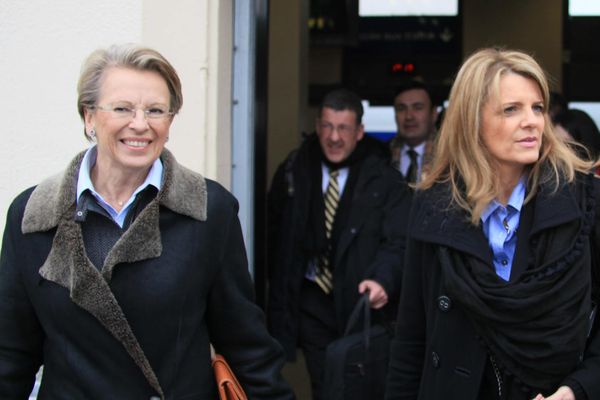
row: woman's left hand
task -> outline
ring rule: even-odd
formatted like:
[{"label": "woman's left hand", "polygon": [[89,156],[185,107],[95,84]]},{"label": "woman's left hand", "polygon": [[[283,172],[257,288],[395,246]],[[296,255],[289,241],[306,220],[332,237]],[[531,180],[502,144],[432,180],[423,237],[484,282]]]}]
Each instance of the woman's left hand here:
[{"label": "woman's left hand", "polygon": [[531,400],[576,400],[573,392],[570,387],[566,386],[561,386],[555,393],[548,397],[545,397],[540,394],[539,394],[533,399]]},{"label": "woman's left hand", "polygon": [[388,301],[388,297],[386,292],[382,285],[377,282],[373,280],[363,280],[359,285],[358,289],[359,293],[363,293],[367,290],[369,290],[369,301],[372,309],[378,309],[384,306]]}]

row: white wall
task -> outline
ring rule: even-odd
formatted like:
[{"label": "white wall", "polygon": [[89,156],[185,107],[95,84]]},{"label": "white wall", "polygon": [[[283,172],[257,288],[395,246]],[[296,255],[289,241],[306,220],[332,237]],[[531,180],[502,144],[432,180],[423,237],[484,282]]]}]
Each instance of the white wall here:
[{"label": "white wall", "polygon": [[0,139],[0,230],[3,231],[6,211],[14,196],[49,175],[62,170],[75,154],[88,146],[83,135],[83,127],[76,110],[76,85],[80,68],[85,57],[94,49],[116,43],[139,42],[157,49],[171,61],[181,77],[184,91],[184,106],[172,127],[169,146],[180,162],[208,177],[217,179],[228,186],[230,182],[230,116],[232,0],[182,0],[175,2],[164,0],[105,0],[92,2],[77,0],[30,1],[0,0]]}]

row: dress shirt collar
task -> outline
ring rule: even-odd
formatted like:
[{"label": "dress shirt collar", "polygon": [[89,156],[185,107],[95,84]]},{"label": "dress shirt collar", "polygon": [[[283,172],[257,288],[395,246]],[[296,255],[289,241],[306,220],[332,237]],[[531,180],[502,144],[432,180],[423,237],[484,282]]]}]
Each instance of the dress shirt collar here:
[{"label": "dress shirt collar", "polygon": [[[507,204],[506,208],[511,207],[520,213],[522,207],[524,202],[526,190],[527,174],[524,174],[519,180],[517,184],[513,190]],[[482,222],[486,223],[489,218],[498,207],[505,207],[494,198],[483,211],[481,217]]]}]

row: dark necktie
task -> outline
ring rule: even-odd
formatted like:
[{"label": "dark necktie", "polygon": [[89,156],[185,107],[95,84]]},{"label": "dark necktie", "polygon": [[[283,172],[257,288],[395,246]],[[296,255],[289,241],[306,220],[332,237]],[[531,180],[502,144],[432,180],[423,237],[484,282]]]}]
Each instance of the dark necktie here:
[{"label": "dark necktie", "polygon": [[319,258],[319,264],[317,270],[315,281],[325,293],[330,293],[333,287],[332,281],[333,279],[330,256],[331,256],[331,238],[335,216],[339,201],[339,188],[337,178],[339,174],[339,170],[332,170],[329,174],[329,181],[324,196],[324,208],[325,232],[327,244],[325,250]]},{"label": "dark necktie", "polygon": [[407,155],[408,153],[410,159],[410,163],[409,167],[407,171],[406,178],[409,183],[415,183],[417,182],[418,170],[418,154],[414,149],[410,148],[407,152]]}]

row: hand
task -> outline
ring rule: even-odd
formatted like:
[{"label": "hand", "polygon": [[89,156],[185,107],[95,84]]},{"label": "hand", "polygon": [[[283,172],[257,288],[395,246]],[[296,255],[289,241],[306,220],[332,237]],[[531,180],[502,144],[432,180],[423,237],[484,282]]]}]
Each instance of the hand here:
[{"label": "hand", "polygon": [[573,392],[570,387],[566,386],[561,386],[555,393],[548,397],[545,397],[540,394],[539,394],[533,399],[531,400],[576,400]]},{"label": "hand", "polygon": [[366,290],[370,290],[369,299],[371,308],[376,309],[382,308],[388,301],[388,297],[386,292],[382,285],[373,280],[363,280],[359,285],[358,289],[359,293],[363,294]]}]

